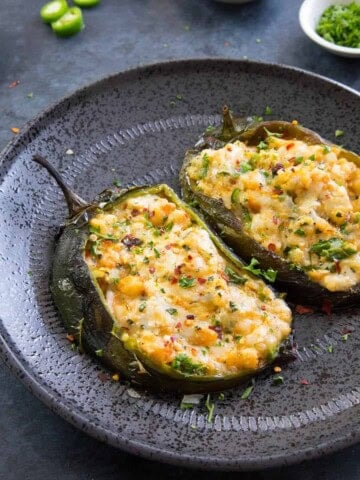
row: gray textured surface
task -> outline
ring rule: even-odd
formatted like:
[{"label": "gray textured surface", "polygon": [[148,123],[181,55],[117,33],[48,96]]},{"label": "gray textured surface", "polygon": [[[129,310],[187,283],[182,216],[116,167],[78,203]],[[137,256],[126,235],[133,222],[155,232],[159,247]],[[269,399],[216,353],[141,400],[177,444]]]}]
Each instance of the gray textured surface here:
[{"label": "gray textured surface", "polygon": [[[297,10],[300,3],[293,1],[290,9],[286,0],[260,1],[245,7],[224,7],[208,1],[172,1],[125,2],[108,1],[97,10],[86,12],[87,29],[79,36],[69,40],[57,40],[37,19],[38,2],[13,1],[5,0],[2,5],[0,69],[2,73],[0,106],[1,120],[0,142],[3,146],[11,136],[10,127],[19,127],[49,103],[72,91],[78,86],[117,70],[158,59],[203,56],[224,56],[253,58],[296,65],[316,71],[359,89],[359,64],[355,61],[339,59],[324,52],[303,37],[297,24]],[[200,475],[139,460],[106,447],[78,432],[53,415],[35,399],[1,366],[1,384],[0,441],[2,461],[0,465],[0,478],[15,479],[21,475],[24,479],[55,478],[135,478],[136,474],[159,475],[178,478],[194,478]],[[289,468],[270,474],[254,474],[248,478],[294,478],[294,472],[298,472],[298,478],[354,479],[360,476],[358,458],[360,449],[357,447],[296,469]],[[7,85],[18,78],[21,83],[15,89],[8,89]],[[220,474],[206,474],[207,478],[221,478]],[[34,92],[34,99],[28,99],[25,94]]]}]

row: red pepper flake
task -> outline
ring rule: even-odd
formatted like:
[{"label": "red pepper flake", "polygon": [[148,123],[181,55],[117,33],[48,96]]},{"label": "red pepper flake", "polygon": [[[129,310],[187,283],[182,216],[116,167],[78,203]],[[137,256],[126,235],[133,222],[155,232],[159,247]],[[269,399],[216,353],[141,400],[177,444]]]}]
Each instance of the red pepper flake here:
[{"label": "red pepper flake", "polygon": [[266,306],[265,305],[261,305],[261,307],[260,307],[262,311],[266,311]]},{"label": "red pepper flake", "polygon": [[275,252],[276,250],[276,245],[273,243],[269,243],[268,246],[268,250],[271,250],[269,251]]},{"label": "red pepper flake", "polygon": [[289,150],[293,147],[294,147],[295,144],[293,143],[289,143],[286,147],[287,150]]},{"label": "red pepper flake", "polygon": [[72,343],[73,341],[74,343],[75,339],[73,335],[69,334],[67,334],[66,337],[67,340]]},{"label": "red pepper flake", "polygon": [[302,385],[309,385],[310,383],[309,381],[305,379],[301,379],[299,383]]},{"label": "red pepper flake", "polygon": [[149,267],[149,270],[150,274],[154,274],[155,272],[155,268],[153,267]]},{"label": "red pepper flake", "polygon": [[301,315],[310,314],[314,313],[314,310],[311,308],[306,306],[300,305],[296,305],[295,310],[295,312]]},{"label": "red pepper flake", "polygon": [[131,212],[131,214],[133,217],[138,216],[140,212],[139,211],[138,209],[134,208]]},{"label": "red pepper flake", "polygon": [[226,149],[228,149],[226,150],[231,152],[233,150],[231,145],[227,145]]},{"label": "red pepper flake", "polygon": [[331,313],[332,307],[332,305],[329,299],[324,299],[321,310],[322,310],[323,313],[330,316],[332,312]]},{"label": "red pepper flake", "polygon": [[19,85],[20,84],[20,80],[16,80],[12,82],[8,85],[8,88],[11,89]]},{"label": "red pepper flake", "polygon": [[173,246],[175,245],[172,243],[168,244],[164,247],[168,250],[170,250],[172,247]]},{"label": "red pepper flake", "polygon": [[334,261],[335,266],[335,270],[338,275],[339,273],[340,275],[341,271],[340,261],[336,259]]},{"label": "red pepper flake", "polygon": [[280,223],[280,219],[278,217],[274,216],[273,216],[272,220],[275,225],[278,225]]},{"label": "red pepper flake", "polygon": [[20,128],[16,127],[12,127],[11,130],[14,134],[18,134],[20,132]]},{"label": "red pepper flake", "polygon": [[202,278],[197,278],[198,283],[202,285],[202,284],[206,283],[206,279]]},{"label": "red pepper flake", "polygon": [[172,277],[171,282],[171,284],[176,284],[178,281],[179,280],[175,277]]},{"label": "red pepper flake", "polygon": [[174,274],[180,276],[182,272],[181,271],[182,267],[186,264],[181,264],[177,266],[176,266],[174,270]]},{"label": "red pepper flake", "polygon": [[191,320],[195,319],[195,315],[191,314],[188,314],[187,316],[186,314],[186,318]]},{"label": "red pepper flake", "polygon": [[193,258],[193,256],[191,255],[189,255],[187,256],[188,260],[192,260]]},{"label": "red pepper flake", "polygon": [[229,283],[229,277],[224,273],[226,272],[221,272],[221,274],[220,274],[223,279],[228,283]]},{"label": "red pepper flake", "polygon": [[173,344],[176,340],[176,336],[172,335],[171,337],[170,335],[170,339]]},{"label": "red pepper flake", "polygon": [[176,329],[178,329],[182,327],[182,323],[181,322],[177,322],[175,326]]},{"label": "red pepper flake", "polygon": [[279,195],[283,194],[283,190],[279,188],[275,188],[274,187],[273,192],[275,195]]},{"label": "red pepper flake", "polygon": [[279,163],[276,163],[272,168],[272,174],[275,175],[279,172],[279,170],[283,169],[284,171],[284,167],[283,164]]}]

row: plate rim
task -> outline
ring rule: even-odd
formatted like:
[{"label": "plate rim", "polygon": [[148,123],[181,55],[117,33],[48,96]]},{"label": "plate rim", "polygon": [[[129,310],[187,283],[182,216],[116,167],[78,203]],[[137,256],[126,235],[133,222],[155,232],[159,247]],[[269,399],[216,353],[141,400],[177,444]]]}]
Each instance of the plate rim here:
[{"label": "plate rim", "polygon": [[[0,330],[0,355],[3,359],[5,364],[25,386],[32,393],[56,414],[79,429],[97,439],[114,447],[145,458],[184,467],[198,468],[204,470],[235,471],[257,470],[291,465],[307,460],[319,458],[360,442],[360,428],[338,436],[336,440],[328,440],[302,449],[298,447],[295,453],[280,453],[271,455],[262,460],[257,457],[244,459],[214,458],[192,454],[177,453],[145,443],[139,440],[134,440],[117,435],[101,425],[92,425],[86,415],[78,411],[72,411],[66,400],[56,395],[52,389],[42,382],[12,349],[6,340],[7,333],[0,320],[0,327],[5,334]],[[186,67],[196,66],[200,68],[204,65],[232,64],[269,69],[274,69],[279,72],[296,73],[315,80],[329,84],[346,91],[360,98],[360,92],[337,81],[301,68],[276,63],[223,57],[201,57],[199,58],[184,58],[154,62],[142,64],[118,71],[100,78],[94,82],[86,83],[52,103],[38,113],[21,127],[21,133],[9,142],[0,152],[0,168],[4,168],[6,162],[11,164],[27,141],[28,132],[49,114],[58,108],[64,103],[72,100],[90,89],[95,89],[103,84],[119,77],[136,73],[141,74],[149,69],[174,68],[180,69]]]}]

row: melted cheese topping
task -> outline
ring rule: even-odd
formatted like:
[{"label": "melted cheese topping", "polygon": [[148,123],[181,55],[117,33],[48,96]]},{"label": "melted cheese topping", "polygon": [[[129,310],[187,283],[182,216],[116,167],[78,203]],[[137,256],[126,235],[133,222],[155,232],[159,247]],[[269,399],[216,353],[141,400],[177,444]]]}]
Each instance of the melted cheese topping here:
[{"label": "melted cheese topping", "polygon": [[218,150],[205,150],[193,159],[187,171],[190,178],[195,181],[198,189],[208,196],[222,199],[226,207],[238,215],[241,211],[245,220],[245,231],[265,248],[288,260],[294,267],[304,270],[311,280],[317,282],[330,291],[344,291],[360,282],[360,170],[354,163],[344,159],[338,146],[308,145],[302,141],[290,140],[270,136],[256,147],[250,147],[239,141]]},{"label": "melted cheese topping", "polygon": [[141,351],[154,364],[161,367],[166,366],[184,374],[211,375],[226,375],[259,369],[276,353],[279,345],[290,333],[291,314],[289,308],[261,281],[229,264],[218,251],[206,230],[194,222],[188,213],[163,197],[151,193],[126,199],[111,210],[99,213],[90,220],[90,235],[85,254],[86,261],[93,275],[103,291],[109,308],[119,327],[121,338],[129,349]]}]

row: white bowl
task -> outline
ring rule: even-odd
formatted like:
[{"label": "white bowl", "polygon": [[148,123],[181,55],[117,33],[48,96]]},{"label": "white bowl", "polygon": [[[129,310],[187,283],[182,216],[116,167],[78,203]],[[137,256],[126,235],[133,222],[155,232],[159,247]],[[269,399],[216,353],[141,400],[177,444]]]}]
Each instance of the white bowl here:
[{"label": "white bowl", "polygon": [[349,4],[354,0],[305,0],[301,6],[299,13],[299,18],[300,24],[305,34],[316,43],[329,51],[335,54],[346,57],[360,58],[360,48],[353,48],[340,46],[326,40],[315,32],[319,19],[326,8],[335,4]]}]

